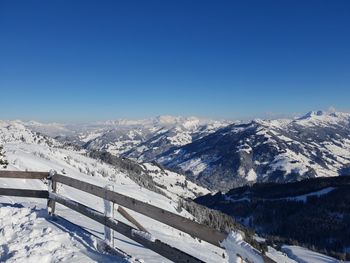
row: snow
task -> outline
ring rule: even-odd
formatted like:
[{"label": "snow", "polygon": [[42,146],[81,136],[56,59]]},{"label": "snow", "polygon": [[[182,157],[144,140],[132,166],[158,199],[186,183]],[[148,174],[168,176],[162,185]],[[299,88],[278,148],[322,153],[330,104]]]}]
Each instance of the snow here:
[{"label": "snow", "polygon": [[266,253],[267,256],[273,260],[278,263],[298,263],[298,262],[288,257],[287,254],[277,250],[269,246],[268,247],[268,251]]},{"label": "snow", "polygon": [[132,235],[135,235],[143,238],[144,239],[148,240],[152,242],[155,242],[156,240],[154,236],[153,236],[149,233],[143,231],[132,229]]},{"label": "snow", "polygon": [[251,168],[247,174],[246,179],[248,181],[256,181],[257,177],[257,176],[254,170],[252,169]]},{"label": "snow", "polygon": [[302,247],[296,246],[289,246],[286,245],[282,246],[282,251],[286,253],[289,257],[295,260],[299,263],[337,263],[340,261],[339,260],[307,249]]},{"label": "snow", "polygon": [[244,258],[243,259],[248,261],[249,262],[260,263],[264,263],[263,259],[259,254],[251,245],[247,243],[243,240],[243,236],[238,232],[231,231],[228,236],[225,240],[221,242],[221,246],[224,247],[229,258],[229,263],[237,262],[241,262],[240,258]]},{"label": "snow", "polygon": [[175,136],[169,137],[168,138],[171,144],[176,146],[180,146],[185,145],[192,142],[192,137],[190,132],[180,131],[178,131],[178,132]]},{"label": "snow", "polygon": [[[14,121],[10,122],[2,121],[0,119],[0,142],[2,143],[15,142],[15,141],[20,142],[35,143],[42,144],[46,144],[47,142],[54,143],[56,142],[52,139],[46,138],[43,136],[36,134],[33,133],[27,129],[21,124],[18,122]],[[58,145],[58,143],[55,144]]]},{"label": "snow", "polygon": [[[290,173],[295,172],[301,174],[301,175],[307,172],[308,172],[309,168],[307,167],[311,166],[307,157],[301,154],[298,154],[293,151],[287,149],[282,153],[276,156],[270,167],[270,171],[277,170],[281,170],[287,172],[285,173]],[[320,165],[316,164],[315,163],[312,167],[316,170],[323,170],[323,169]],[[293,160],[293,162],[290,161]]]},{"label": "snow", "polygon": [[202,172],[207,168],[207,164],[204,162],[199,158],[194,158],[196,159],[191,159],[181,164],[180,165],[181,169],[182,169],[185,171],[191,171],[195,177],[196,176],[198,175]]},{"label": "snow", "polygon": [[49,219],[45,210],[41,209],[33,209],[25,207],[7,206],[0,206],[0,261],[9,263],[14,262],[27,262],[25,263],[36,262],[46,263],[53,262],[107,262],[127,262],[126,259],[120,256],[114,256],[101,253],[97,247],[97,240],[92,238],[88,242],[80,239],[78,235],[64,230],[64,224],[60,226],[60,221],[53,223]]},{"label": "snow", "polygon": [[162,169],[155,165],[148,163],[144,163],[143,166],[148,172],[148,173],[156,183],[163,186],[159,189],[163,191],[174,200],[177,200],[178,197],[190,198],[194,198],[200,195],[204,195],[210,193],[209,190],[194,183],[190,181],[183,175],[177,173]]},{"label": "snow", "polygon": [[[39,143],[34,141],[27,143],[21,140],[20,133],[28,134],[29,139],[33,135],[23,127],[15,138],[10,133],[3,137],[12,139],[7,141],[0,141],[6,152],[6,158],[9,162],[7,170],[49,171],[53,169],[60,173],[64,170],[65,175],[103,187],[110,184],[114,186],[115,191],[172,212],[190,218],[194,217],[184,210],[177,212],[178,205],[177,201],[179,196],[175,193],[182,194],[180,190],[175,190],[173,195],[164,196],[141,187],[129,178],[126,174],[115,167],[90,158],[74,150],[68,150],[51,146],[44,142]],[[142,215],[127,209],[130,214],[147,229],[153,237],[167,243],[207,262],[225,262],[222,257],[223,250],[204,241],[200,242],[189,235]],[[154,252],[115,232],[114,237],[114,243],[116,247],[131,255],[135,258],[149,262],[170,262]],[[57,204],[56,209],[57,214],[89,231],[99,238],[103,239],[104,226],[92,220],[61,205]],[[103,199],[88,194],[58,183],[58,194],[83,204],[103,213]],[[10,179],[0,178],[0,187],[35,189],[47,190],[47,184],[42,180]],[[46,207],[46,200],[40,200],[31,198],[11,197],[0,197],[0,203],[21,204],[28,203],[30,207],[37,206]],[[168,173],[169,180],[185,180],[174,173]],[[189,183],[188,196],[196,194],[195,185]],[[125,218],[115,211],[116,219],[125,223],[130,224]],[[4,128],[4,134],[10,131]],[[14,128],[11,132],[18,132]],[[51,252],[46,251],[49,255]]]},{"label": "snow", "polygon": [[238,151],[245,152],[248,154],[251,154],[253,149],[252,150],[251,146],[246,143],[245,143],[241,145],[240,145],[236,148],[238,148]]},{"label": "snow", "polygon": [[149,150],[153,150],[158,138],[160,142],[166,146],[182,146],[192,142],[192,137],[204,136],[213,132],[231,123],[223,120],[214,120],[192,117],[170,116],[165,115],[154,118],[139,120],[119,120],[82,124],[43,124],[36,122],[24,122],[18,121],[15,123],[54,137],[58,135],[67,136],[77,143],[85,144],[88,149],[105,150],[115,155],[125,155],[143,161],[142,155]]},{"label": "snow", "polygon": [[[39,260],[43,262],[124,262],[124,257],[107,254],[101,250],[101,239],[103,239],[104,226],[57,203],[56,214],[80,226],[79,228],[60,218],[50,219],[45,210],[47,201],[30,198],[12,197],[0,197],[0,261],[15,262],[35,262]],[[156,206],[171,212],[193,219],[192,215],[185,211],[177,211],[177,201],[180,197],[193,197],[201,193],[205,194],[209,191],[188,181],[186,187],[181,186],[187,181],[183,175],[164,170],[152,164],[142,164],[149,171],[154,181],[166,187],[166,196],[148,190],[139,186],[124,173],[115,167],[90,158],[72,149],[63,149],[61,144],[52,139],[33,133],[18,122],[6,122],[0,121],[0,143],[4,145],[7,160],[9,161],[8,170],[16,170],[49,171],[53,169],[68,176],[100,186],[113,185],[115,191]],[[200,240],[142,215],[126,209],[132,216],[146,228],[149,234],[139,231],[133,233],[151,240],[159,239],[206,262],[227,262],[227,257],[223,258],[224,253],[230,255],[230,263],[239,260],[237,254],[255,263],[261,262],[261,257],[257,254],[256,250],[244,241],[241,234],[233,231],[222,244],[227,251]],[[114,244],[118,248],[132,256],[134,260],[149,262],[170,262],[164,258],[118,233],[114,233]],[[69,187],[58,184],[58,193],[65,197],[81,203],[103,213],[103,199],[99,198]],[[7,179],[1,178],[0,187],[6,187],[47,190],[48,186],[44,180]],[[214,158],[206,160],[199,159],[187,164],[200,174]],[[116,219],[125,223],[131,224],[115,210]],[[275,257],[284,258],[283,253],[268,250]],[[247,178],[253,180],[255,176],[250,170]],[[298,251],[294,249],[292,257],[299,256]],[[302,252],[307,256],[312,252]]]},{"label": "snow", "polygon": [[[316,196],[319,197],[323,195],[327,194],[331,192],[336,188],[332,187],[328,187],[317,191],[313,192],[302,195],[296,196],[286,197],[275,199],[276,198],[268,199],[270,198],[261,199],[266,201],[271,200],[282,200],[297,201],[306,202],[308,197]],[[239,202],[246,201],[250,202],[251,200],[251,199],[247,197],[243,197],[238,199],[235,199],[229,196],[224,195],[225,200],[231,202]]]},{"label": "snow", "polygon": [[92,133],[85,134],[80,136],[80,140],[86,143],[97,138],[102,135],[104,134],[102,132],[98,132],[96,133],[92,132]]},{"label": "snow", "polygon": [[326,187],[328,188],[321,189],[321,190],[310,193],[304,195],[294,196],[296,197],[292,197],[280,198],[283,199],[295,201],[299,201],[306,202],[308,197],[316,196],[319,197],[321,196],[329,193],[335,189],[334,187]]},{"label": "snow", "polygon": [[300,125],[309,126],[321,126],[325,127],[331,124],[338,124],[341,122],[345,123],[349,123],[350,115],[350,113],[340,112],[320,111],[314,112],[316,111],[311,111],[305,115],[293,121],[296,123]]}]

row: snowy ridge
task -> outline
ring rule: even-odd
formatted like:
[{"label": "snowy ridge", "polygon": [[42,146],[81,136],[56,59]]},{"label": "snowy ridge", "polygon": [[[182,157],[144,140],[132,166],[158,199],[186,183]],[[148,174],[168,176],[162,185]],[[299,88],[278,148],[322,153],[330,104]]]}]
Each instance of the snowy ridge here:
[{"label": "snowy ridge", "polygon": [[26,143],[32,143],[46,145],[54,145],[58,146],[60,145],[56,141],[49,137],[44,136],[38,133],[32,132],[32,131],[28,129],[18,121],[1,121],[0,119],[0,142],[3,143],[16,142],[20,141]]},{"label": "snowy ridge", "polygon": [[57,134],[61,134],[63,128],[70,131],[57,139],[62,143],[71,142],[78,145],[87,150],[107,151],[114,155],[130,158],[139,162],[148,162],[156,161],[165,167],[185,174],[191,179],[213,190],[224,190],[249,183],[270,181],[281,182],[288,182],[312,177],[325,176],[335,176],[350,173],[350,113],[317,111],[308,113],[300,118],[290,119],[264,120],[259,119],[244,123],[221,121],[205,120],[193,117],[186,117],[163,116],[142,120],[121,120],[79,125],[45,125],[32,122],[26,125],[31,128],[40,130],[44,127],[57,127]]},{"label": "snowy ridge", "polygon": [[181,146],[157,156],[156,160],[164,166],[185,173],[195,180],[204,184],[211,189],[224,190],[251,182],[264,182],[269,181],[286,182],[321,176],[336,176],[349,173],[350,161],[350,114],[337,112],[315,112],[294,120],[256,120],[246,123],[232,124],[186,145]]},{"label": "snowy ridge", "polygon": [[104,150],[118,156],[122,155],[142,161],[150,161],[157,155],[175,146],[181,146],[190,143],[194,140],[214,132],[220,128],[230,123],[227,121],[220,121],[204,119],[193,117],[169,116],[158,116],[158,117],[141,120],[117,120],[85,124],[68,125],[55,123],[51,124],[44,124],[36,122],[20,122],[24,125],[32,130],[54,137],[59,136],[59,140],[63,142],[72,142],[90,150]]}]

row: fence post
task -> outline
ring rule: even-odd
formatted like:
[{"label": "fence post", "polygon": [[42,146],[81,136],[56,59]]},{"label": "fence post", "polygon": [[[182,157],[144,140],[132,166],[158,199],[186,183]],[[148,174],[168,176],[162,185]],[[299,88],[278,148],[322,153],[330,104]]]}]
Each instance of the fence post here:
[{"label": "fence post", "polygon": [[[114,204],[113,202],[106,199],[104,199],[104,215],[106,218],[110,218],[113,219],[114,217]],[[114,240],[113,229],[112,229],[105,225],[104,227],[104,231],[105,241],[109,246],[114,247]],[[108,185],[104,187],[107,190],[114,191],[114,187],[112,185]]]},{"label": "fence post", "polygon": [[[50,170],[49,174],[47,180],[48,178],[48,190],[49,194],[52,193],[56,193],[57,191],[57,182],[53,180],[53,176],[58,173],[54,170]],[[52,216],[55,214],[55,201],[48,199],[47,207],[49,215]]]}]

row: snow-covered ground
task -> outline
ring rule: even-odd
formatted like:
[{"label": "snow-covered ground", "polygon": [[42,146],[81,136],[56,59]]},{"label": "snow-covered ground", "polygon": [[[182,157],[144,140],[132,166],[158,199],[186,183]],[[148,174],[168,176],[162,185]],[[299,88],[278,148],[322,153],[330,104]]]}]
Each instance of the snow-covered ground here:
[{"label": "snow-covered ground", "polygon": [[291,258],[295,260],[299,263],[336,263],[340,262],[340,261],[334,258],[315,252],[309,250],[305,248],[297,246],[286,246],[286,245],[282,247],[282,250]]},{"label": "snow-covered ground", "polygon": [[[177,209],[177,203],[167,197],[148,190],[139,186],[135,183],[126,175],[109,165],[94,160],[75,152],[63,149],[53,148],[43,145],[21,143],[11,142],[4,145],[6,152],[6,157],[9,162],[8,170],[21,170],[48,171],[52,169],[59,171],[63,171],[69,176],[101,186],[109,185],[113,185],[115,191],[135,198],[178,214]],[[204,242],[200,242],[186,234],[139,214],[129,211],[134,217],[146,227],[154,236],[163,241],[179,248],[206,261],[212,262],[214,261],[218,262],[222,261],[222,256],[223,250]],[[134,242],[120,235],[116,235],[116,246],[131,255],[149,262],[159,262],[160,256],[140,246]],[[62,185],[58,185],[58,192],[63,195],[97,210],[103,213],[103,200],[77,190]],[[82,226],[94,233],[99,237],[103,239],[103,226],[96,223],[70,210],[58,205],[57,209],[58,213],[74,223]],[[39,189],[47,189],[47,187],[41,180],[10,179],[0,179],[0,186],[5,187]],[[7,197],[1,197],[0,202],[20,203],[23,202],[23,198]],[[192,216],[183,210],[180,215],[190,217]],[[35,202],[44,205],[43,201],[30,199],[31,202]],[[117,219],[129,223],[123,218],[117,215]],[[168,260],[161,258],[164,262]]]},{"label": "snow-covered ground", "polygon": [[[177,194],[180,189],[176,190],[172,196],[174,200],[169,197],[156,193],[141,187],[129,178],[126,174],[115,167],[85,156],[80,152],[64,149],[56,142],[32,133],[19,124],[14,127],[3,122],[0,126],[0,144],[3,144],[6,156],[9,163],[7,170],[49,171],[53,169],[60,173],[101,186],[112,185],[115,191],[129,196],[186,217],[193,218],[187,211],[177,212]],[[137,213],[127,210],[133,216],[155,237],[190,254],[207,262],[227,262],[221,257],[225,250],[194,238],[189,235]],[[115,246],[137,259],[147,262],[168,262],[168,260],[115,232]],[[42,208],[46,207],[46,200],[27,198],[0,196],[0,204],[21,204],[28,208],[23,209],[31,219],[29,225],[38,220],[37,228],[45,229],[52,223],[37,215],[35,219],[36,212],[27,209],[37,206]],[[57,214],[87,230],[99,238],[103,238],[103,226],[61,205],[57,205]],[[75,189],[58,184],[58,193],[64,196],[79,202],[103,213],[103,200]],[[0,187],[36,189],[47,190],[47,184],[41,180],[19,179],[11,179],[1,178]],[[1,252],[1,257],[8,259],[11,255],[11,251],[5,248]],[[55,253],[56,248],[48,246],[45,248],[47,254]],[[27,246],[27,253],[35,253],[35,246]],[[176,174],[169,174],[170,182],[176,182]],[[126,220],[115,211],[117,219],[129,224]],[[2,222],[1,227],[7,223]],[[16,213],[14,208],[11,213]],[[81,258],[84,253],[82,249]],[[52,261],[57,262],[57,258]],[[72,240],[72,244],[76,241]]]},{"label": "snow-covered ground", "polygon": [[4,205],[0,204],[0,262],[11,262],[24,263],[39,262],[43,263],[58,262],[79,262],[83,263],[88,262],[127,262],[130,260],[121,254],[105,254],[99,247],[100,241],[96,238],[88,234],[77,227],[64,220],[54,220],[48,217],[45,209],[31,208],[12,205]]},{"label": "snow-covered ground", "polygon": [[247,260],[249,262],[260,263],[264,263],[263,259],[257,251],[251,245],[247,243],[243,240],[243,236],[240,233],[232,231],[224,241],[222,241],[221,246],[225,248],[229,256],[230,260],[229,262],[231,263],[236,262],[240,262],[242,258],[243,259]]},{"label": "snow-covered ground", "polygon": [[269,246],[266,255],[270,257],[273,260],[278,263],[296,263],[298,262],[288,257],[287,254],[277,250]]},{"label": "snow-covered ground", "polygon": [[143,164],[145,169],[149,172],[149,174],[156,183],[166,188],[166,190],[164,188],[160,188],[164,191],[174,199],[177,196],[188,198],[194,198],[199,195],[204,195],[210,193],[209,190],[194,183],[188,180],[187,180],[185,176],[177,173],[162,169],[155,165],[148,163]]}]

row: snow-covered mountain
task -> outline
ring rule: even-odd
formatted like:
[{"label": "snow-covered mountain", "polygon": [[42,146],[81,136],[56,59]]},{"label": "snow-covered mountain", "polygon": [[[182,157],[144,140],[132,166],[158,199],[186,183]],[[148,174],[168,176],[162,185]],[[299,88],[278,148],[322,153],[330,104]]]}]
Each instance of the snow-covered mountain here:
[{"label": "snow-covered mountain", "polygon": [[[109,152],[89,151],[85,149],[75,150],[56,140],[33,131],[18,121],[0,121],[0,145],[4,145],[5,157],[9,163],[6,169],[11,170],[24,170],[47,171],[53,169],[63,174],[101,186],[112,185],[116,191],[189,218],[196,220],[191,214],[184,209],[180,209],[178,201],[181,197],[192,198],[200,194],[207,194],[208,190],[189,181],[183,175],[169,171],[154,163],[139,163],[112,155],[105,155]],[[77,261],[88,262],[86,256],[107,262],[119,260],[100,253],[96,239],[84,233],[83,242],[79,240],[80,236],[65,222],[56,222],[51,226],[52,222],[43,215],[46,205],[46,201],[27,198],[0,196],[0,214],[19,219],[11,224],[8,220],[0,220],[1,227],[6,227],[6,236],[0,236],[0,258],[8,261],[25,260],[30,252],[31,259],[44,256],[49,261],[55,261],[59,256],[65,263],[65,258],[74,257]],[[226,242],[230,247],[226,250],[216,247],[162,224],[155,224],[153,220],[128,210],[132,215],[145,226],[152,236],[161,240],[207,262],[227,262],[229,255],[238,261],[237,251],[247,257],[255,257],[253,248],[239,235],[235,238],[230,239]],[[139,260],[147,262],[169,261],[118,234],[114,240],[117,247],[128,254],[133,256],[132,262]],[[62,206],[58,205],[57,212],[65,218],[89,231],[93,232],[97,237],[102,237],[103,230],[102,226],[83,217]],[[103,206],[102,199],[94,197],[79,191],[59,185],[58,192],[63,195],[102,212]],[[47,190],[47,185],[42,180],[8,179],[1,178],[0,187],[39,189]],[[288,262],[294,261],[269,247],[269,256]],[[128,223],[123,217],[117,215],[118,220]],[[211,135],[208,135],[197,139],[195,142]],[[26,242],[26,247],[21,241],[22,237]],[[20,203],[25,208],[18,208]],[[67,247],[61,243],[66,241]],[[101,155],[107,160],[102,161]],[[4,203],[8,208],[3,208]],[[29,239],[24,238],[29,235]],[[144,178],[139,180],[135,178]]]},{"label": "snow-covered mountain", "polygon": [[158,116],[158,117],[140,120],[117,120],[84,124],[66,124],[68,125],[54,123],[50,124],[46,124],[34,122],[21,123],[32,130],[51,136],[62,142],[70,142],[89,150],[93,150],[106,151],[118,156],[122,156],[142,161],[149,161],[154,159],[154,157],[174,147],[182,146],[209,134],[227,125],[232,122],[203,119],[192,117]]},{"label": "snow-covered mountain", "polygon": [[256,120],[246,123],[229,125],[215,132],[183,146],[175,148],[156,157],[157,161],[164,166],[185,173],[195,181],[200,182],[210,188],[224,190],[251,182],[262,181],[288,182],[310,177],[327,176],[334,176],[349,173],[350,161],[350,113],[326,112],[319,111],[309,113],[302,117],[292,120]]},{"label": "snow-covered mountain", "polygon": [[[187,181],[185,176],[180,174],[163,169],[154,164],[148,163],[141,164],[121,158],[113,156],[114,160],[110,165],[113,169],[106,168],[102,166],[97,169],[97,162],[103,159],[97,157],[93,159],[85,157],[87,151],[83,149],[76,151],[68,147],[52,138],[30,130],[21,123],[17,121],[0,121],[0,145],[4,146],[6,157],[10,168],[22,170],[26,169],[33,170],[29,167],[29,163],[23,166],[22,162],[31,158],[34,166],[38,166],[38,163],[42,163],[54,161],[52,169],[56,169],[60,172],[68,173],[73,167],[81,173],[89,176],[93,176],[110,178],[115,173],[121,173],[135,181],[137,183],[154,187],[155,190],[173,198],[175,201],[177,197],[193,198],[201,194],[206,194],[210,192],[207,189]],[[94,157],[91,153],[89,157]],[[81,161],[85,158],[87,161]],[[145,178],[149,178],[148,182]],[[27,156],[28,152],[31,155]]]},{"label": "snow-covered mountain", "polygon": [[57,146],[61,145],[57,141],[48,136],[43,135],[37,132],[34,132],[27,128],[19,121],[0,121],[0,143],[20,142],[33,144],[33,143],[41,145]]},{"label": "snow-covered mountain", "polygon": [[220,128],[227,126],[228,122],[213,121],[209,121],[205,123],[201,123],[199,119],[191,118],[179,124],[168,126],[159,127],[148,139],[144,141],[139,144],[135,148],[131,149],[122,155],[140,161],[147,161],[156,160],[157,156],[175,147],[180,147],[186,145],[203,137],[214,132]]},{"label": "snow-covered mountain", "polygon": [[285,182],[320,176],[333,176],[350,173],[350,113],[317,111],[308,113],[300,118],[271,120],[255,120],[248,122],[236,122],[205,120],[193,117],[186,118],[182,117],[164,116],[142,120],[120,120],[81,125],[68,125],[28,123],[24,125],[32,130],[44,132],[50,130],[50,135],[53,136],[53,127],[57,127],[56,137],[60,142],[78,144],[84,149],[89,150],[106,151],[116,156],[126,157],[141,162],[158,162],[164,167],[186,174],[188,178],[209,188],[217,190],[227,190],[233,187],[258,181],[266,181]]}]

